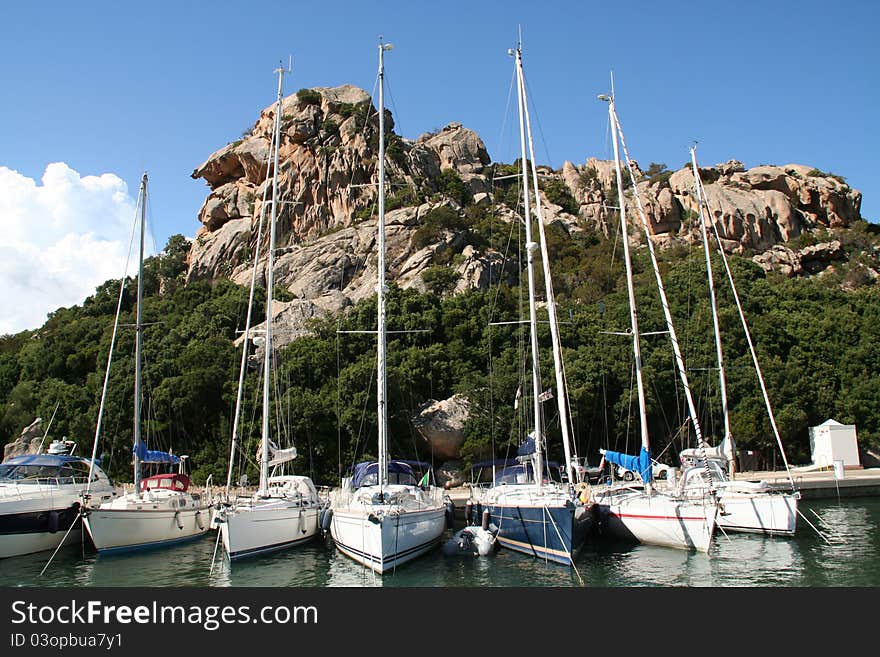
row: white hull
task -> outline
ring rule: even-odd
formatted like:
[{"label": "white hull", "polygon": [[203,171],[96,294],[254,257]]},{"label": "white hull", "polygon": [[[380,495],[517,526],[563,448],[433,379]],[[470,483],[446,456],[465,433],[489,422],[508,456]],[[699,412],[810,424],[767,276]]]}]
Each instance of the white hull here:
[{"label": "white hull", "polygon": [[709,460],[708,464],[687,468],[677,489],[678,493],[700,500],[710,493],[710,478],[719,497],[719,505],[716,523],[719,530],[791,536],[796,531],[798,493],[785,493],[772,490],[765,481],[756,482],[740,480],[729,480],[715,460]]},{"label": "white hull", "polygon": [[707,552],[710,547],[716,520],[716,506],[713,502],[691,501],[675,498],[662,493],[648,495],[643,492],[604,492],[593,497],[599,505],[605,531],[624,539],[634,539],[645,544]]},{"label": "white hull", "polygon": [[[81,525],[78,517],[81,497],[86,487],[85,482],[73,484],[0,484],[0,558],[18,556],[58,548],[73,523],[64,545],[78,545],[81,540]],[[91,499],[99,501],[108,501],[117,495],[109,483],[100,482],[90,491]],[[52,518],[55,522],[55,527],[49,527]]]},{"label": "white hull", "polygon": [[[67,531],[63,531],[16,534],[9,534],[0,536],[0,558],[19,556],[43,551],[54,550],[58,548]],[[81,526],[77,520],[76,525],[68,534],[63,546],[67,547],[80,545],[82,536]]]},{"label": "white hull", "polygon": [[[185,508],[171,509],[164,504],[156,505],[146,501],[137,506],[135,501],[128,500],[128,504],[110,508],[113,503],[88,510],[83,518],[96,549],[100,552],[124,551],[164,546],[198,537],[207,533],[210,525],[211,507],[194,502]],[[121,499],[116,502],[126,501]]]},{"label": "white hull", "polygon": [[311,540],[318,534],[320,506],[315,505],[303,506],[297,501],[293,501],[282,498],[271,498],[264,500],[260,500],[248,505],[237,506],[226,510],[218,524],[224,546],[230,558],[235,559],[284,549]]},{"label": "white hull", "polygon": [[725,531],[730,531],[792,536],[795,532],[797,516],[797,496],[792,494],[772,493],[758,493],[752,494],[723,492],[720,498],[717,519],[717,526]]},{"label": "white hull", "polygon": [[385,489],[387,503],[374,503],[377,487],[367,487],[359,489],[354,494],[337,491],[337,498],[348,498],[344,504],[337,501],[333,506],[330,530],[334,542],[341,552],[378,573],[382,574],[424,554],[437,545],[446,527],[446,510],[439,495],[426,492],[410,486],[390,486]]}]

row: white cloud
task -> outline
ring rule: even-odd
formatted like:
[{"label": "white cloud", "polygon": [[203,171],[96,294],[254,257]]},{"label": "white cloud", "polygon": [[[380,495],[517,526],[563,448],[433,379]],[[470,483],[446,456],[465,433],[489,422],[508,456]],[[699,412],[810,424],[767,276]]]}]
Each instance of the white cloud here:
[{"label": "white cloud", "polygon": [[[45,322],[47,313],[62,307],[80,304],[102,283],[108,279],[121,277],[125,268],[135,216],[136,203],[125,182],[116,175],[82,176],[63,162],[48,164],[39,184],[11,169],[0,165],[0,335],[39,327]],[[136,254],[132,253],[128,269],[129,273],[136,271]]]}]

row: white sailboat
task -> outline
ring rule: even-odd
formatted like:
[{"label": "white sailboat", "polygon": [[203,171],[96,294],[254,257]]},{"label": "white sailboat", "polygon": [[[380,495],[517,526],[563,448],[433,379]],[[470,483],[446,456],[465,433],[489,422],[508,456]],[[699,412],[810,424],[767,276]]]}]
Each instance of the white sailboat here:
[{"label": "white sailboat", "polygon": [[[719,390],[724,428],[724,437],[718,446],[713,448],[703,441],[698,440],[698,447],[683,450],[679,455],[683,463],[691,466],[684,470],[677,489],[684,494],[701,495],[709,486],[717,489],[719,500],[718,527],[723,530],[789,536],[795,534],[799,493],[794,490],[794,484],[788,471],[792,489],[790,493],[771,489],[766,482],[753,482],[736,480],[735,444],[730,427],[726,380],[721,336],[711,262],[706,212],[707,200],[700,176],[696,156],[696,148],[692,147],[690,152],[699,212],[701,232],[707,275],[719,377]],[[718,249],[725,266],[762,389],[767,410],[787,471],[788,465],[746,322],[720,240],[718,240]],[[718,239],[717,227],[712,226]]]},{"label": "white sailboat", "polygon": [[231,480],[237,444],[238,429],[247,359],[251,317],[266,203],[265,197],[260,219],[243,344],[226,488],[226,502],[219,505],[214,520],[218,527],[227,555],[233,560],[280,550],[305,543],[318,535],[319,515],[324,505],[312,480],[307,476],[287,475],[270,476],[269,467],[276,468],[296,458],[296,447],[280,449],[271,438],[269,396],[271,386],[273,294],[275,241],[275,226],[277,214],[279,155],[284,67],[279,67],[277,100],[272,144],[269,151],[272,161],[271,212],[266,270],[267,290],[264,354],[262,413],[262,435],[258,456],[260,463],[260,483],[255,495],[229,500]]},{"label": "white sailboat", "polygon": [[446,527],[446,508],[442,489],[428,485],[420,486],[409,463],[402,461],[389,461],[386,389],[385,233],[384,53],[393,47],[383,42],[379,40],[379,81],[378,234],[377,293],[378,297],[377,376],[378,462],[356,464],[350,477],[345,478],[341,487],[331,492],[331,505],[328,513],[330,533],[335,544],[341,552],[378,573],[383,574],[427,552],[438,543]]},{"label": "white sailboat", "polygon": [[[515,59],[520,125],[524,222],[526,237],[530,338],[532,370],[531,374],[533,430],[521,449],[516,464],[495,473],[493,485],[485,489],[475,488],[470,505],[489,511],[489,526],[496,528],[496,540],[502,547],[570,566],[594,525],[593,505],[588,496],[589,484],[582,479],[570,438],[566,388],[552,283],[534,155],[521,49],[519,45],[509,52]],[[534,256],[539,249],[542,263],[553,353],[557,399],[567,477],[565,482],[554,481],[546,469],[542,403],[550,397],[542,391],[538,354]],[[539,243],[532,241],[530,183],[534,194]],[[530,180],[528,162],[532,163]]]},{"label": "white sailboat", "polygon": [[[644,543],[706,552],[710,548],[716,520],[717,501],[712,486],[701,496],[683,496],[656,490],[653,485],[651,451],[642,374],[639,332],[627,231],[626,210],[618,140],[622,138],[612,91],[611,96],[601,95],[599,99],[608,102],[614,152],[623,248],[628,292],[636,383],[639,405],[641,440],[641,449],[638,456],[628,455],[618,452],[602,450],[604,460],[639,474],[645,486],[612,486],[594,491],[594,498],[599,507],[600,522],[602,530],[616,536]],[[649,238],[648,243],[677,363],[690,406],[691,418],[697,428],[696,416],[659,272]],[[637,193],[636,199],[641,211]]]},{"label": "white sailboat", "polygon": [[[88,499],[82,517],[98,552],[115,552],[163,546],[203,536],[210,526],[210,501],[191,490],[192,484],[190,477],[183,472],[184,458],[167,452],[149,450],[141,436],[141,362],[142,338],[143,260],[147,187],[147,174],[143,175],[139,200],[141,208],[135,358],[134,418],[133,429],[134,491],[106,502],[94,504]],[[141,478],[141,464],[153,464],[178,465],[178,471]],[[100,426],[100,416],[93,450],[97,445]]]}]

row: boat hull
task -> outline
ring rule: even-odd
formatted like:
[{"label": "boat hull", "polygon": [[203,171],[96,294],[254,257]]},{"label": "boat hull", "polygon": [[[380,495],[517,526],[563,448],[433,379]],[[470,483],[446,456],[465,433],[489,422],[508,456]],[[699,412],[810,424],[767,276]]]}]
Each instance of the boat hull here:
[{"label": "boat hull", "polygon": [[497,540],[501,546],[524,554],[566,565],[571,565],[595,524],[592,506],[575,505],[570,502],[563,505],[550,506],[536,505],[511,505],[496,503],[483,506],[490,512],[490,523],[498,527]]},{"label": "boat hull", "polygon": [[597,496],[600,532],[620,539],[634,541],[644,544],[707,552],[711,544],[716,521],[716,507],[715,503],[683,500],[660,494],[649,495],[642,492],[619,495]]},{"label": "boat hull", "polygon": [[[32,485],[33,491],[8,485],[0,498],[0,558],[16,556],[57,549],[67,535],[64,546],[80,544],[82,535],[81,526],[78,522],[81,497],[86,486],[44,486]],[[102,488],[90,491],[92,497],[99,500],[109,500],[117,494],[112,488]]]},{"label": "boat hull", "polygon": [[162,547],[189,540],[193,540],[205,535],[209,529],[211,508],[206,506],[181,510],[163,509],[89,509],[83,518],[95,547],[101,553],[111,553]]},{"label": "boat hull", "polygon": [[786,536],[791,536],[795,534],[797,515],[797,496],[792,494],[772,493],[746,494],[724,493],[720,499],[717,521],[718,530]]},{"label": "boat hull", "polygon": [[64,546],[68,547],[80,544],[82,536],[81,528],[77,526],[68,533],[67,529],[54,532],[34,532],[15,534],[0,534],[0,558],[19,556],[43,551],[54,550],[60,546],[62,541],[67,536]]},{"label": "boat hull", "polygon": [[222,517],[218,524],[224,546],[229,557],[233,560],[278,551],[308,542],[318,536],[320,506],[302,506],[298,503],[281,500],[269,500],[268,502],[229,509]]},{"label": "boat hull", "polygon": [[444,506],[422,510],[401,510],[397,513],[387,513],[391,509],[378,507],[350,510],[334,509],[330,529],[334,543],[341,552],[379,574],[385,573],[426,553],[438,544],[446,527],[446,515]]}]

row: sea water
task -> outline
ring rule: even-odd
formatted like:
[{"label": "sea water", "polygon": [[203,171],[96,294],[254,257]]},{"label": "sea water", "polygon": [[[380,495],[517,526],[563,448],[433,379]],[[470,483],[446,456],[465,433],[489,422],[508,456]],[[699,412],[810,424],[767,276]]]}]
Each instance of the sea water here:
[{"label": "sea water", "polygon": [[[488,556],[444,556],[441,547],[381,577],[338,552],[328,538],[273,554],[229,563],[214,531],[195,541],[161,549],[113,555],[98,555],[87,541],[60,549],[41,576],[52,552],[0,559],[0,586],[149,587],[211,586],[308,587],[579,587],[880,587],[880,497],[800,502],[797,535],[789,538],[718,532],[707,554],[653,546],[597,542],[589,543],[577,557],[573,569],[501,549]],[[444,541],[453,534],[447,530]]]}]

